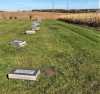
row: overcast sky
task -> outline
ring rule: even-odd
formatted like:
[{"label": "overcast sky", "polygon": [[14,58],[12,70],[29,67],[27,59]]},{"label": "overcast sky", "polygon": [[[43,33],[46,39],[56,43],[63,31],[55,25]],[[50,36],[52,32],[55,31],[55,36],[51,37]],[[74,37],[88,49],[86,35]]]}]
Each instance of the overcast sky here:
[{"label": "overcast sky", "polygon": [[84,9],[89,8],[87,9],[94,8],[99,8],[99,0],[0,0],[0,10],[25,10],[40,9],[49,9],[53,8],[64,9],[68,8],[71,9]]}]

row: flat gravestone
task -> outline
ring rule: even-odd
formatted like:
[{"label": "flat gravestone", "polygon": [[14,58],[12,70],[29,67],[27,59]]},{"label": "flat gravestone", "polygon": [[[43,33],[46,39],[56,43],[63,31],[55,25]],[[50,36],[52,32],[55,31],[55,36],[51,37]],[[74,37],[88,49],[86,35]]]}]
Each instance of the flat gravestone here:
[{"label": "flat gravestone", "polygon": [[32,25],[32,30],[35,30],[37,27],[38,26]]},{"label": "flat gravestone", "polygon": [[35,21],[33,23],[32,21],[32,26],[39,26],[41,24],[39,22]]},{"label": "flat gravestone", "polygon": [[39,27],[40,27],[40,23],[37,19],[37,21],[33,21],[32,24],[32,29]]},{"label": "flat gravestone", "polygon": [[8,78],[10,79],[14,79],[25,80],[37,80],[38,75],[40,74],[40,70],[28,69],[16,69],[12,71],[8,74]]},{"label": "flat gravestone", "polygon": [[24,32],[26,33],[24,34],[30,34],[28,35],[34,34],[37,32],[34,30],[28,30]]},{"label": "flat gravestone", "polygon": [[15,47],[23,47],[27,44],[26,41],[16,40],[14,40],[11,42],[11,46],[12,45]]}]

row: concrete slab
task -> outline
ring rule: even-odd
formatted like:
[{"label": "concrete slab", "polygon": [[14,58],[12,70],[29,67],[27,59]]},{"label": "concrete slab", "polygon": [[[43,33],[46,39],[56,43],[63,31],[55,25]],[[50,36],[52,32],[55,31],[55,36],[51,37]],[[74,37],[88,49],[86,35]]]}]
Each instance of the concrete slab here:
[{"label": "concrete slab", "polygon": [[39,77],[40,71],[41,70],[31,69],[16,69],[12,70],[7,76],[8,76],[8,79],[13,79],[26,80],[37,80],[38,75]]},{"label": "concrete slab", "polygon": [[12,46],[17,47],[23,47],[27,44],[26,41],[17,40],[13,40],[11,43]]},{"label": "concrete slab", "polygon": [[28,30],[24,32],[26,33],[24,34],[30,34],[28,35],[34,34],[37,32],[34,30]]}]

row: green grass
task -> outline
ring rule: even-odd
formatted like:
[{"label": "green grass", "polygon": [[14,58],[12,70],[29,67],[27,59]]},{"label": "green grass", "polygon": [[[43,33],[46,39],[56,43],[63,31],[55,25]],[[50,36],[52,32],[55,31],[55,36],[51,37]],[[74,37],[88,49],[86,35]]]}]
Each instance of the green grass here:
[{"label": "green grass", "polygon": [[[52,20],[47,20],[42,22],[41,27],[41,31],[40,31],[33,35],[27,35],[23,34],[24,31],[31,28],[31,22],[29,21],[14,21],[16,20],[7,21],[3,20],[5,21],[0,21],[0,32],[0,94],[100,94],[100,33],[99,33],[94,29],[89,27],[85,27],[69,24],[63,22]],[[49,77],[45,76],[42,72],[37,82],[32,81],[30,87],[27,87],[27,82],[25,81],[13,80],[8,80],[6,76],[9,71],[14,68],[21,68],[19,67],[26,68],[39,68],[43,70],[47,67],[54,67],[56,71],[57,72],[55,76]],[[14,39],[19,39],[27,41],[28,45],[27,46],[23,48],[17,49],[8,44],[8,43]]]}]

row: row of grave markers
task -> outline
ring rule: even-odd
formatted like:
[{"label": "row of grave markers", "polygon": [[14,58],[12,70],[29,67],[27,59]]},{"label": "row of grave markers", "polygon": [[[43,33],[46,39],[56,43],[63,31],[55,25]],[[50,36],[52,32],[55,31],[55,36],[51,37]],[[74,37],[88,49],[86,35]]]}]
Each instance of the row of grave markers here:
[{"label": "row of grave markers", "polygon": [[[15,69],[11,71],[7,76],[9,79],[13,79],[26,80],[36,80],[39,74],[40,74],[40,70],[34,69]],[[24,33],[27,34],[33,34],[37,32],[39,29],[40,31],[40,28],[41,20],[40,19],[32,21],[32,30],[28,30]],[[13,40],[11,43],[12,46],[20,48],[25,46],[27,43],[26,41],[17,40]]]},{"label": "row of grave markers", "polygon": [[[32,29],[30,30],[25,31],[25,34],[31,35],[36,33],[36,32],[40,30],[40,28],[41,20],[40,19],[32,21]],[[13,40],[12,42],[11,40],[11,45],[15,47],[20,47],[18,48],[26,46],[27,42],[26,44],[26,41],[18,40]]]},{"label": "row of grave markers", "polygon": [[41,20],[39,18],[36,22],[36,20],[32,21],[32,30],[28,30],[24,33],[29,34],[34,34],[38,31],[40,30],[40,26]]}]

